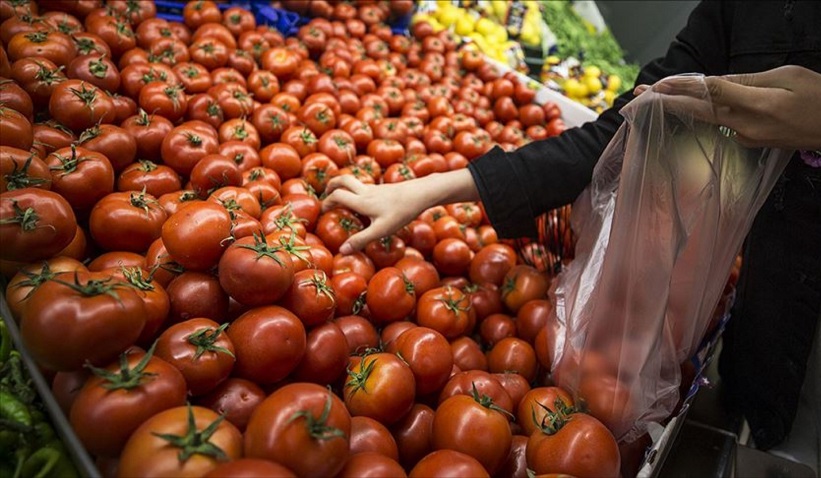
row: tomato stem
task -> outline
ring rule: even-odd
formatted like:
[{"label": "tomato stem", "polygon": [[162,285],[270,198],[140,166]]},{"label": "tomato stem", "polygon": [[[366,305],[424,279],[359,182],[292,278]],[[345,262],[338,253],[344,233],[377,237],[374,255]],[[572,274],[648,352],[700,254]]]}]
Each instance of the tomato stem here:
[{"label": "tomato stem", "polygon": [[377,359],[373,359],[368,363],[365,355],[359,365],[359,370],[357,373],[349,367],[347,371],[349,378],[345,385],[349,388],[348,396],[351,397],[360,390],[365,391],[367,381],[376,365]]},{"label": "tomato stem", "polygon": [[328,417],[329,419],[332,403],[332,392],[328,389],[328,397],[323,408],[321,415],[317,418],[307,410],[302,410],[294,413],[289,422],[292,422],[300,418],[305,418],[305,426],[308,433],[313,439],[320,440],[326,440],[336,438],[345,438],[345,433],[341,429],[327,425]]},{"label": "tomato stem", "polygon": [[7,182],[6,186],[8,191],[32,187],[36,187],[49,181],[43,178],[28,175],[28,170],[34,158],[33,152],[27,159],[23,166],[19,167],[18,163],[14,161],[12,171],[7,174],[3,177]]},{"label": "tomato stem", "polygon": [[228,457],[223,450],[209,441],[225,418],[222,414],[202,431],[197,430],[196,421],[194,416],[193,409],[189,403],[188,408],[188,429],[184,435],[163,434],[152,432],[153,435],[158,437],[167,441],[172,445],[181,449],[178,458],[181,462],[185,462],[194,455],[197,454],[215,458],[219,461],[229,461]]},{"label": "tomato stem", "polygon": [[194,357],[194,361],[198,359],[206,352],[223,353],[228,355],[235,359],[235,355],[227,348],[215,345],[215,343],[223,331],[230,325],[226,323],[216,328],[210,327],[202,328],[191,334],[187,337],[187,341],[192,345],[197,347]]},{"label": "tomato stem", "polygon": [[21,208],[16,200],[12,199],[12,204],[14,215],[8,218],[0,220],[0,224],[20,224],[21,228],[24,232],[30,232],[38,227],[39,217],[34,208],[30,207],[24,210]]},{"label": "tomato stem", "polygon": [[120,354],[120,370],[117,372],[111,372],[103,368],[95,367],[88,362],[84,365],[95,375],[102,378],[104,382],[101,386],[107,390],[120,390],[118,389],[130,390],[142,385],[147,379],[152,379],[157,374],[144,371],[153,355],[156,345],[156,341],[133,368],[129,367],[127,352]]}]

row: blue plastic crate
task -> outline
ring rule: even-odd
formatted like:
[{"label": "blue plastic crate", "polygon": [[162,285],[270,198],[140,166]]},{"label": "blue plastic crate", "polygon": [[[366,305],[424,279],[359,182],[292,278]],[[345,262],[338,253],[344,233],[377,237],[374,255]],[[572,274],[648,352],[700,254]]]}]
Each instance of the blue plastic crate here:
[{"label": "blue plastic crate", "polygon": [[402,35],[409,36],[409,29],[412,16],[412,13],[397,18],[388,24],[395,35]]},{"label": "blue plastic crate", "polygon": [[[190,2],[179,0],[155,0],[155,4],[157,9],[157,17],[168,21],[183,22],[183,10],[185,5]],[[217,3],[218,8],[223,11],[236,6],[244,8],[250,11],[252,10],[252,3],[245,1],[247,2]]]},{"label": "blue plastic crate", "polygon": [[274,26],[278,30],[284,35],[288,36],[292,35],[300,18],[296,13],[280,9],[274,8],[267,4],[252,3],[252,11],[255,15],[258,24]]}]

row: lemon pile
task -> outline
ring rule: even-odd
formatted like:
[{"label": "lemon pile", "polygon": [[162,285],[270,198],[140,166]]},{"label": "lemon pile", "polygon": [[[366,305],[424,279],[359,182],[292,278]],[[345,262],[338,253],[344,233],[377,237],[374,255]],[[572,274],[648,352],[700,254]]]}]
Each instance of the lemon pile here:
[{"label": "lemon pile", "polygon": [[557,56],[551,56],[546,59],[542,76],[544,82],[551,85],[557,85],[566,96],[600,113],[612,105],[622,85],[622,80],[617,74],[606,74],[599,67],[591,65],[583,66],[573,59],[562,62]]}]

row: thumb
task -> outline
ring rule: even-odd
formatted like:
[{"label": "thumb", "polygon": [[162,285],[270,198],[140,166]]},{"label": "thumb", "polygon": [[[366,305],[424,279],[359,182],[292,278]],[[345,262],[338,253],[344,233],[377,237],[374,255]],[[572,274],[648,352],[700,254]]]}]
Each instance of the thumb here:
[{"label": "thumb", "polygon": [[375,222],[366,228],[350,236],[340,247],[339,252],[344,255],[353,253],[353,252],[361,250],[369,243],[389,234],[381,229],[383,229],[378,222]]}]

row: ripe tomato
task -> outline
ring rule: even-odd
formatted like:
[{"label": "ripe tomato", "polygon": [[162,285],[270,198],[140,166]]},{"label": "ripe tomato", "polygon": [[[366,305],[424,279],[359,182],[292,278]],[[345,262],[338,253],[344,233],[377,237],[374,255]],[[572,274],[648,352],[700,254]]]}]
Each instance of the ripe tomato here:
[{"label": "ripe tomato", "polygon": [[173,129],[162,141],[161,154],[163,162],[183,176],[189,175],[198,161],[207,155],[218,153],[219,144],[216,132],[211,132],[204,128],[195,127],[195,122],[187,122]]},{"label": "ripe tomato", "polygon": [[208,318],[220,323],[225,322],[228,318],[229,297],[220,286],[218,278],[210,274],[192,271],[184,271],[172,280],[167,287],[167,291],[171,304],[168,319],[172,324],[193,318]]},{"label": "ripe tomato", "polygon": [[534,343],[538,334],[543,327],[549,324],[549,320],[553,310],[553,305],[548,299],[537,299],[526,302],[519,310],[517,314],[517,320],[518,336],[523,339],[531,343]]},{"label": "ripe tomato", "polygon": [[411,314],[416,304],[416,296],[412,282],[398,269],[394,267],[388,267],[378,271],[370,280],[366,294],[366,303],[374,323],[381,325],[401,320]]},{"label": "ripe tomato", "polygon": [[391,353],[376,353],[360,358],[353,358],[349,361],[348,374],[343,390],[345,404],[352,415],[370,417],[386,425],[394,423],[400,419],[412,408],[415,396],[415,379],[411,368],[402,359]]},{"label": "ripe tomato", "polygon": [[363,416],[353,416],[351,420],[350,453],[353,455],[359,453],[366,453],[379,454],[390,459],[395,460],[399,460],[399,452],[396,441],[390,431],[380,422],[371,418]]},{"label": "ripe tomato", "polygon": [[424,327],[428,327],[440,333],[448,339],[453,339],[468,332],[475,320],[475,314],[471,309],[469,297],[461,290],[451,287],[438,287],[428,291],[419,299],[416,316],[418,324]]},{"label": "ripe tomato", "polygon": [[501,289],[502,299],[504,303],[511,312],[516,313],[527,302],[531,300],[543,298],[547,291],[549,283],[545,275],[533,267],[525,265],[517,265],[511,269],[505,276]]},{"label": "ripe tomato", "polygon": [[192,204],[171,215],[163,225],[162,232],[163,242],[170,255],[174,260],[187,269],[197,271],[203,271],[217,265],[224,251],[226,240],[231,235],[231,219],[229,213],[220,205],[209,202]]},{"label": "ripe tomato", "polygon": [[213,411],[202,407],[188,405],[172,408],[158,414],[145,421],[130,437],[121,455],[118,470],[118,476],[125,477],[133,476],[160,477],[172,475],[187,476],[202,476],[217,467],[222,461],[239,459],[242,455],[242,435],[236,427]]},{"label": "ripe tomato", "polygon": [[49,258],[68,246],[76,235],[77,227],[76,219],[69,203],[57,193],[35,188],[24,188],[0,194],[0,241],[4,245],[0,250],[0,258],[17,262],[31,262]]},{"label": "ripe tomato", "polygon": [[145,306],[136,291],[125,283],[111,279],[111,275],[104,273],[77,272],[60,274],[40,286],[30,298],[21,321],[21,334],[28,349],[40,364],[56,371],[77,369],[87,361],[93,364],[104,364],[135,343],[145,323]]},{"label": "ripe tomato", "polygon": [[101,199],[108,194],[114,192],[114,171],[110,162],[104,155],[81,147],[70,146],[72,147],[55,150],[46,160],[52,175],[52,191],[61,194],[71,205],[75,210],[88,211]]},{"label": "ripe tomato", "polygon": [[506,274],[516,265],[517,259],[516,253],[514,249],[506,244],[489,244],[478,251],[471,261],[470,265],[469,274],[471,281],[478,284],[490,283],[500,287]]},{"label": "ripe tomato", "polygon": [[335,307],[335,297],[333,289],[329,283],[326,275],[323,271],[315,269],[306,269],[295,273],[291,286],[284,295],[281,304],[296,314],[306,327],[312,327],[325,323],[333,318]]},{"label": "ripe tomato", "polygon": [[512,415],[514,408],[510,396],[495,376],[485,371],[475,369],[457,373],[450,378],[441,392],[439,396],[439,405],[449,398],[455,395],[463,395],[472,396],[474,387],[481,396],[488,396],[500,408],[506,411],[508,415]]},{"label": "ripe tomato", "polygon": [[135,139],[123,128],[113,125],[96,125],[81,133],[78,140],[78,145],[83,147],[91,151],[97,152],[105,156],[111,162],[112,166],[117,174],[127,166],[134,162],[137,152],[137,145]]},{"label": "ripe tomato", "polygon": [[372,452],[365,452],[353,453],[352,451],[349,457],[343,468],[337,476],[340,478],[352,478],[368,476],[387,476],[399,478],[404,478],[407,476],[404,469],[395,459],[387,457],[383,454]]},{"label": "ripe tomato", "polygon": [[375,348],[379,345],[380,337],[372,323],[365,318],[357,315],[338,317],[334,322],[342,331],[345,336],[348,346],[349,354],[358,354],[363,352],[368,349]]},{"label": "ripe tomato", "polygon": [[254,236],[240,239],[229,246],[219,262],[219,272],[220,284],[229,295],[240,303],[251,306],[271,305],[281,298],[287,291],[294,279],[294,268],[290,255],[278,248],[264,237]]},{"label": "ripe tomato", "polygon": [[590,415],[579,413],[565,415],[560,412],[557,421],[551,424],[544,423],[544,428],[533,433],[529,438],[526,450],[527,464],[536,474],[547,473],[565,473],[573,476],[612,477],[620,476],[620,456],[618,446],[612,435],[604,425]]},{"label": "ripe tomato", "polygon": [[333,384],[344,374],[348,361],[348,346],[345,335],[335,323],[326,323],[312,329],[308,334],[305,354],[293,373],[293,378],[297,381],[311,382],[323,385]]},{"label": "ripe tomato", "polygon": [[463,336],[451,341],[452,354],[454,359],[454,365],[461,370],[478,370],[487,371],[488,366],[486,357],[479,344],[474,340],[467,336]]},{"label": "ripe tomato", "polygon": [[368,279],[355,272],[342,272],[338,273],[332,270],[331,277],[331,284],[335,293],[336,301],[335,313],[337,317],[359,313],[364,305],[364,294],[367,289],[367,285]]},{"label": "ripe tomato", "polygon": [[152,158],[156,158],[160,156],[162,143],[164,139],[171,131],[174,127],[172,123],[167,119],[160,116],[148,115],[144,110],[140,110],[137,115],[132,116],[123,121],[121,125],[134,139],[136,146],[136,157],[141,159]]},{"label": "ripe tomato", "polygon": [[377,269],[393,266],[405,255],[405,244],[403,240],[395,235],[391,235],[371,242],[365,246],[365,252],[372,261]]},{"label": "ripe tomato", "polygon": [[[433,448],[453,450],[467,454],[478,460],[490,474],[494,474],[501,468],[509,453],[512,440],[512,436],[508,420],[488,396],[482,395],[474,388],[473,396],[463,395],[454,395],[442,402],[436,410],[433,423]],[[481,434],[475,431],[481,429]]]},{"label": "ripe tomato", "polygon": [[5,291],[5,297],[13,317],[19,321],[22,317],[24,309],[34,291],[44,283],[50,280],[57,274],[61,272],[87,271],[86,267],[77,260],[65,257],[56,257],[38,264],[33,264],[25,266],[10,279]]},{"label": "ripe tomato", "polygon": [[117,191],[128,191],[137,192],[144,191],[149,195],[159,199],[163,194],[173,193],[183,188],[179,176],[173,169],[165,165],[159,165],[148,160],[141,160],[131,164],[121,171],[117,179]]},{"label": "ripe tomato", "polygon": [[165,288],[155,278],[153,274],[149,273],[143,256],[135,254],[142,262],[131,266],[125,266],[125,264],[119,264],[114,277],[122,279],[137,290],[145,306],[145,324],[137,341],[137,345],[150,344],[155,340],[157,332],[162,328],[168,317],[170,309],[170,298]]},{"label": "ripe tomato", "polygon": [[76,132],[80,132],[99,123],[112,123],[116,117],[114,102],[110,97],[97,87],[81,80],[66,80],[55,87],[49,101],[49,112],[54,119]]},{"label": "ripe tomato", "polygon": [[246,458],[243,458],[225,463],[219,465],[204,476],[206,478],[239,478],[255,476],[263,476],[269,478],[297,478],[297,475],[284,466],[268,460]]},{"label": "ripe tomato", "polygon": [[227,323],[222,326],[211,320],[202,318],[196,318],[172,325],[158,337],[156,347],[156,356],[164,360],[180,370],[192,395],[201,395],[211,391],[229,376],[233,368],[235,361],[233,344],[224,332]]},{"label": "ripe tomato", "polygon": [[[527,392],[519,403],[516,412],[517,420],[524,430],[526,435],[529,436],[539,429],[541,424],[547,415],[547,411],[556,412],[562,407],[572,408],[575,405],[571,395],[559,387],[536,387]],[[564,403],[557,407],[557,399]]]},{"label": "ripe tomato", "polygon": [[394,266],[403,272],[408,279],[413,283],[415,292],[420,297],[430,290],[436,287],[441,279],[433,264],[415,257],[406,256],[397,262]]},{"label": "ripe tomato", "polygon": [[348,457],[351,418],[343,402],[329,390],[316,384],[294,383],[285,386],[272,393],[257,409],[252,416],[245,433],[244,450],[246,457],[268,459],[284,465],[301,476],[318,477],[335,476],[343,467]]},{"label": "ripe tomato", "polygon": [[447,449],[443,449],[434,451],[420,459],[411,470],[408,474],[409,478],[424,478],[434,476],[444,476],[486,478],[490,478],[490,475],[482,463],[472,456],[458,451]]},{"label": "ripe tomato", "polygon": [[448,237],[439,241],[434,248],[433,253],[433,263],[442,275],[447,276],[462,276],[468,269],[473,257],[473,253],[465,241],[460,239]]},{"label": "ripe tomato", "polygon": [[486,347],[492,347],[504,338],[516,336],[516,322],[508,315],[500,313],[494,313],[482,319],[479,325],[479,329],[482,340]]},{"label": "ripe tomato", "polygon": [[[119,361],[115,361],[103,369],[91,369],[94,374],[85,383],[77,395],[71,408],[70,421],[81,442],[90,453],[101,456],[115,457],[123,450],[130,435],[144,422],[153,416],[167,409],[184,405],[186,397],[186,385],[182,374],[169,363],[153,355],[153,349],[146,353],[136,349],[124,353]],[[109,427],[98,427],[102,421],[117,425]]]},{"label": "ripe tomato", "polygon": [[417,396],[427,395],[439,391],[449,379],[453,364],[453,359],[450,345],[444,336],[435,330],[422,326],[410,329],[400,334],[396,340],[388,343],[386,351],[398,355],[408,363],[415,378]]},{"label": "ripe tomato", "polygon": [[144,192],[116,192],[108,195],[99,200],[91,212],[89,222],[89,231],[96,244],[107,250],[119,250],[137,252],[145,252],[155,240],[161,236],[163,224],[167,218],[167,214],[154,197]]},{"label": "ripe tomato", "polygon": [[305,329],[299,318],[289,311],[279,306],[267,306],[249,310],[234,321],[228,331],[228,335],[234,345],[237,359],[235,366],[235,375],[262,384],[275,383],[284,378],[296,368],[305,352],[307,342]]},{"label": "ripe tomato", "polygon": [[265,392],[255,383],[241,378],[229,377],[208,393],[195,399],[195,404],[211,409],[223,416],[240,430],[244,432],[251,415],[256,408],[266,397]]},{"label": "ripe tomato", "polygon": [[498,341],[487,354],[489,371],[493,373],[502,373],[508,371],[518,373],[530,381],[535,379],[537,371],[537,361],[535,352],[532,346],[527,341],[514,337],[508,337]]}]

